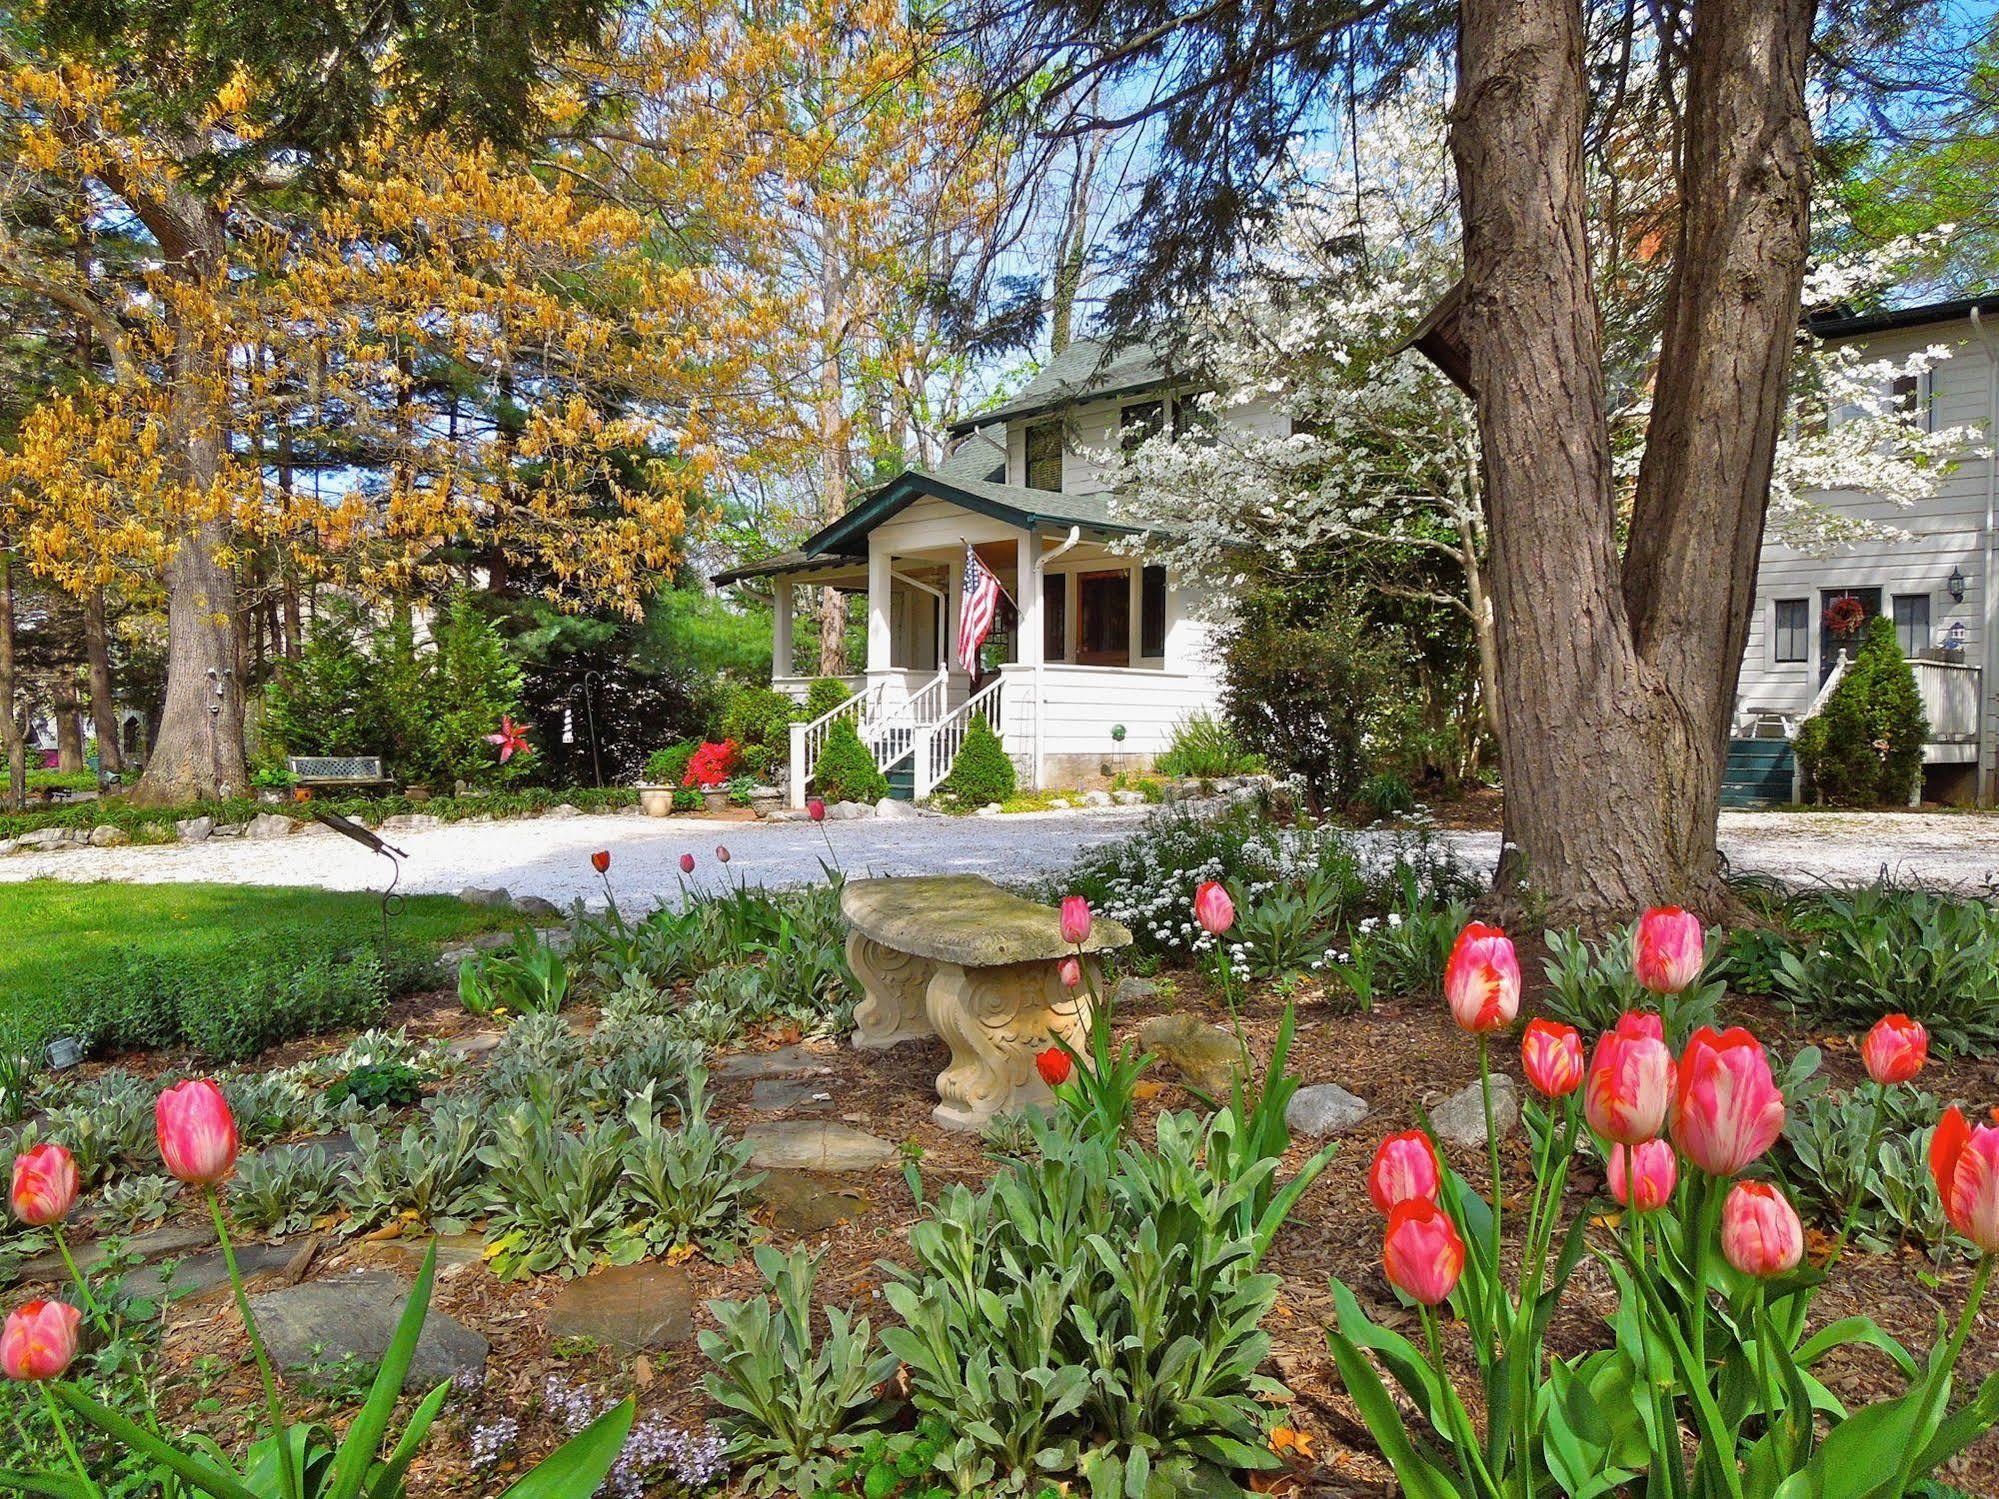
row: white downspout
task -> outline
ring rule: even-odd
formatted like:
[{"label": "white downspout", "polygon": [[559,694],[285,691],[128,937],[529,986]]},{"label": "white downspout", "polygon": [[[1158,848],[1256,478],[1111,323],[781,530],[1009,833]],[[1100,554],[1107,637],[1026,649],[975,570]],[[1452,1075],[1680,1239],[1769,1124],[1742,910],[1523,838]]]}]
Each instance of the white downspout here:
[{"label": "white downspout", "polygon": [[1971,323],[1985,349],[1988,365],[1988,424],[1986,432],[1987,462],[1986,498],[1982,544],[1981,594],[1983,663],[1979,709],[1979,746],[1978,801],[1989,805],[1993,798],[1993,694],[1999,680],[1999,639],[1999,591],[1994,588],[1995,557],[1999,555],[1999,347],[1974,304],[1970,312]]},{"label": "white downspout", "polygon": [[[1033,789],[1041,791],[1043,778],[1043,726],[1045,697],[1044,678],[1046,653],[1044,644],[1036,656],[1035,675],[1033,741]],[[1038,599],[1042,598],[1041,581],[1048,564],[1062,557],[1079,543],[1081,535],[1080,526],[1072,526],[1066,538],[1052,551],[1037,556],[1033,570]]]}]

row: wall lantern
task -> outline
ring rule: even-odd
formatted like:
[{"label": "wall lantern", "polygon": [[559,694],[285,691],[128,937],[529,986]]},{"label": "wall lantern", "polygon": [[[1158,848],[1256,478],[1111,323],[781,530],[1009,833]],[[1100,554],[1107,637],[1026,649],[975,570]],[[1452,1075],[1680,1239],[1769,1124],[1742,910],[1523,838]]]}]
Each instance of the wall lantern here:
[{"label": "wall lantern", "polygon": [[1960,568],[1954,567],[1947,581],[1947,590],[1952,601],[1956,603],[1962,603],[1965,594],[1966,580]]}]

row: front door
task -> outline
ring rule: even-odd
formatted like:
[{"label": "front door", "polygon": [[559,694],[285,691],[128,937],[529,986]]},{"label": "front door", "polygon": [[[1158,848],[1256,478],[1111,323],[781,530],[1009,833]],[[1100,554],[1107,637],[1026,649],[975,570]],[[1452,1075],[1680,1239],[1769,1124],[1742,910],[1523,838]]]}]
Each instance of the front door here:
[{"label": "front door", "polygon": [[1121,667],[1130,666],[1130,631],[1131,619],[1130,574],[1128,569],[1080,573],[1077,578],[1078,640],[1077,660],[1082,664]]},{"label": "front door", "polygon": [[[1819,680],[1822,685],[1830,675],[1842,650],[1850,660],[1856,655],[1865,632],[1865,622],[1881,612],[1883,590],[1879,587],[1859,587],[1834,590],[1821,590],[1819,601],[1821,610]],[[1835,628],[1834,603],[1844,599],[1856,600],[1861,606],[1862,622],[1859,627],[1843,632]]]}]

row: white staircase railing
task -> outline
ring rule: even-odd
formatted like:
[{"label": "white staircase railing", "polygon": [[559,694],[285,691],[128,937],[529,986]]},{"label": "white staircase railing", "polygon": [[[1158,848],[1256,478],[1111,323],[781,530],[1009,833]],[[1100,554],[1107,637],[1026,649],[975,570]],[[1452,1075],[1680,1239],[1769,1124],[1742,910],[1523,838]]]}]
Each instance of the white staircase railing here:
[{"label": "white staircase railing", "polygon": [[932,794],[939,783],[947,776],[975,716],[983,716],[996,734],[1003,734],[1003,677],[995,677],[994,681],[918,736],[914,762],[914,795],[919,800]]},{"label": "white staircase railing", "polygon": [[809,722],[792,724],[790,731],[789,771],[791,804],[794,808],[805,806],[807,788],[814,768],[833,724],[845,720],[858,720],[857,729],[865,735],[864,727],[870,715],[868,711],[871,702],[878,703],[882,689],[878,685],[863,687],[837,706]]},{"label": "white staircase railing", "polygon": [[1850,668],[1851,660],[1846,650],[1841,648],[1834,665],[1809,706],[1796,722],[1800,725],[1818,714]]},{"label": "white staircase railing", "polygon": [[949,667],[945,666],[927,683],[894,708],[876,719],[864,720],[859,732],[884,773],[914,752],[923,731],[944,717],[949,688]]}]

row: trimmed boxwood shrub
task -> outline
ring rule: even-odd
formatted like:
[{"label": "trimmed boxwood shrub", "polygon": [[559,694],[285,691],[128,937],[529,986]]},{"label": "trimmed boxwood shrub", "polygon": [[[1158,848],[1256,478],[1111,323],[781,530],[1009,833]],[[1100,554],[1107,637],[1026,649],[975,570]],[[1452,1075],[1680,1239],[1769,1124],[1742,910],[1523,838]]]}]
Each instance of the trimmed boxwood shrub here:
[{"label": "trimmed boxwood shrub", "polygon": [[1929,729],[1912,668],[1904,657],[1890,620],[1879,614],[1868,622],[1860,649],[1821,710],[1801,727],[1794,748],[1809,785],[1826,804],[1853,806],[1906,802],[1919,774]]},{"label": "trimmed boxwood shrub", "polygon": [[887,782],[867,748],[862,744],[852,719],[842,719],[831,726],[814,770],[819,795],[828,802],[851,801],[874,803],[888,795]]},{"label": "trimmed boxwood shrub", "polygon": [[1000,740],[982,714],[974,714],[968,726],[966,736],[944,781],[939,784],[938,791],[963,804],[977,806],[1004,801],[1016,791],[1016,771]]},{"label": "trimmed boxwood shrub", "polygon": [[816,719],[838,707],[854,695],[846,683],[837,679],[821,677],[815,680],[809,688],[803,715],[807,721]]}]

